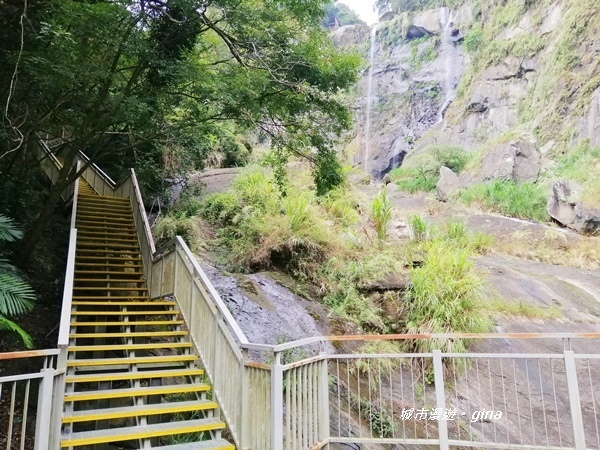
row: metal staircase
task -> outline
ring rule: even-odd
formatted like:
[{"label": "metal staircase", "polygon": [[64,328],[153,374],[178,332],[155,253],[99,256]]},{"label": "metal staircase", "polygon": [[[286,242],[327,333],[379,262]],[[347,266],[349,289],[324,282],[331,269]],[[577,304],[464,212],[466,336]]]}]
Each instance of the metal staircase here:
[{"label": "metal staircase", "polygon": [[77,238],[64,403],[63,426],[60,448],[95,449],[140,448],[157,448],[173,450],[206,449],[235,449],[233,445],[220,437],[226,425],[221,420],[217,403],[211,400],[211,387],[203,381],[205,372],[196,366],[198,360],[173,297],[149,298],[130,199],[100,195],[82,178],[79,183],[76,217]]}]

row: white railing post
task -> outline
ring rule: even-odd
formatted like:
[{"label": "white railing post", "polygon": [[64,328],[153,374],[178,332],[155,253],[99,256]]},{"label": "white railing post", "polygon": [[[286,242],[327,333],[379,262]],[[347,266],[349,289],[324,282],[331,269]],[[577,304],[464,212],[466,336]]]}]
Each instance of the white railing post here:
[{"label": "white railing post", "polygon": [[321,443],[330,441],[330,433],[329,410],[330,406],[329,401],[329,384],[328,361],[324,352],[320,352],[324,359],[320,363],[319,374],[318,393],[319,417],[318,415],[319,425],[318,436]]},{"label": "white railing post", "polygon": [[40,381],[37,411],[36,428],[34,450],[55,450],[55,448],[49,446],[51,444],[50,440],[50,427],[52,423],[52,400],[54,376],[55,372],[53,369],[42,369],[43,376]]},{"label": "white railing post", "polygon": [[445,394],[442,357],[440,350],[433,350],[433,360],[434,380],[436,399],[437,408],[441,409],[442,415],[438,422],[439,444],[440,450],[449,450],[448,433],[448,426],[443,414],[445,411]]},{"label": "white railing post", "polygon": [[564,350],[564,357],[566,373],[566,378],[568,390],[574,437],[575,447],[576,450],[584,450],[586,447],[582,413],[579,388],[578,384],[576,364],[573,350]]},{"label": "white railing post", "polygon": [[274,361],[271,372],[271,450],[283,450],[283,369],[281,365],[281,352],[274,352]]}]

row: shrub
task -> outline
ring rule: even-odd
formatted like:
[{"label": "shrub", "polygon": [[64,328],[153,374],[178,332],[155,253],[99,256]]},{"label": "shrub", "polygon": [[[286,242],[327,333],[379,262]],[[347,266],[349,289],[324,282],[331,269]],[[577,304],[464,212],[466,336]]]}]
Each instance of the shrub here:
[{"label": "shrub", "polygon": [[[35,299],[35,294],[32,288],[24,279],[21,273],[6,259],[0,259],[0,330],[10,331],[18,334],[26,348],[33,348],[33,342],[30,336],[16,323],[8,318],[20,315],[31,310]],[[5,216],[0,214],[0,244],[8,242],[13,242],[22,238],[22,232],[15,226],[13,221]],[[0,253],[3,257],[4,252]]]},{"label": "shrub", "polygon": [[[424,244],[425,258],[423,266],[411,269],[411,287],[406,296],[406,318],[405,327],[408,333],[440,333],[485,332],[491,328],[491,320],[481,313],[480,304],[482,296],[483,281],[473,268],[469,250],[439,238],[431,240]],[[440,341],[434,340],[416,340],[413,345],[414,349],[420,352],[427,352],[438,348],[448,352],[464,352],[467,344],[461,339]]]},{"label": "shrub", "polygon": [[459,199],[468,205],[476,204],[485,209],[493,211],[509,216],[525,219],[529,219],[541,221],[547,221],[549,217],[546,210],[546,204],[547,202],[546,193],[542,186],[531,183],[524,183],[516,184],[511,181],[499,180],[488,183],[475,185],[462,191],[459,195]]},{"label": "shrub", "polygon": [[400,167],[390,172],[390,177],[402,191],[406,191],[410,193],[423,192],[430,192],[434,190],[440,177],[433,171],[425,170],[421,170],[410,168]]},{"label": "shrub", "polygon": [[310,216],[309,212],[310,200],[307,193],[295,192],[291,195],[289,195],[284,199],[285,213],[289,219],[289,224],[292,231],[295,232],[306,226],[310,226],[309,220]]},{"label": "shrub", "polygon": [[193,250],[197,248],[198,235],[193,218],[183,215],[180,216],[170,213],[158,220],[152,229],[154,237],[159,245],[165,244],[166,243],[177,236],[181,236],[189,247]]},{"label": "shrub", "polygon": [[458,174],[460,174],[470,160],[470,155],[462,147],[453,145],[434,145],[429,149],[433,155],[434,159],[438,162],[439,166],[437,168],[438,172],[441,166],[445,166]]},{"label": "shrub", "polygon": [[331,191],[326,195],[319,198],[321,204],[333,218],[339,221],[344,226],[349,226],[358,223],[359,219],[359,215],[356,208],[356,204],[347,188],[338,188]]},{"label": "shrub", "polygon": [[411,232],[412,238],[417,241],[425,241],[427,238],[429,232],[429,228],[427,223],[422,216],[416,214],[409,217],[408,221],[408,225]]},{"label": "shrub", "polygon": [[371,217],[379,240],[385,240],[387,236],[387,232],[392,218],[392,207],[387,195],[385,185],[380,192],[373,200],[371,206]]},{"label": "shrub", "polygon": [[467,51],[471,53],[475,53],[479,48],[483,40],[483,29],[479,26],[474,26],[467,34],[464,39],[464,46]]},{"label": "shrub", "polygon": [[230,193],[216,193],[206,197],[201,204],[199,212],[201,216],[207,220],[211,224],[223,227],[224,226],[228,226],[234,223],[234,219],[240,210],[239,205],[234,195]]}]

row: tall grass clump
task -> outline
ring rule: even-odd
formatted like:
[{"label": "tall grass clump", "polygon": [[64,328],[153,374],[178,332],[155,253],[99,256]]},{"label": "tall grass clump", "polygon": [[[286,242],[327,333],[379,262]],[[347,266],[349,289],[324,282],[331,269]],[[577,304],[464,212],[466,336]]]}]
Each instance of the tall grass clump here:
[{"label": "tall grass clump", "polygon": [[386,240],[388,230],[392,219],[392,206],[387,195],[385,185],[373,200],[371,206],[371,217],[379,240]]},{"label": "tall grass clump", "polygon": [[484,209],[496,212],[505,215],[518,218],[535,220],[540,221],[548,221],[549,217],[546,210],[547,198],[547,194],[545,190],[542,186],[531,183],[521,183],[517,184],[512,181],[500,180],[495,180],[490,183],[478,184],[461,191],[459,197],[461,201],[468,205],[476,205]]},{"label": "tall grass clump", "polygon": [[324,215],[320,212],[314,195],[310,192],[303,191],[291,185],[287,187],[285,196],[281,195],[274,178],[264,167],[249,167],[240,174],[234,182],[230,193],[212,195],[206,198],[200,208],[201,215],[217,229],[217,234],[221,241],[228,249],[228,258],[232,269],[245,271],[277,267],[301,278],[312,279],[320,263],[326,259],[327,255],[345,251],[345,243],[339,241],[336,229],[328,229],[323,220]]},{"label": "tall grass clump", "polygon": [[416,241],[424,241],[427,239],[429,232],[429,227],[427,223],[422,216],[416,214],[408,217],[408,225],[412,239]]},{"label": "tall grass clump", "polygon": [[[411,288],[407,293],[405,300],[406,305],[405,328],[408,333],[459,333],[464,332],[475,333],[489,331],[492,325],[491,320],[481,312],[483,281],[480,275],[474,269],[470,250],[442,238],[435,238],[424,243],[425,256],[422,266],[411,269]],[[467,349],[464,340],[454,339],[452,340],[418,340],[414,342],[414,349],[419,352],[429,352],[436,348],[448,352],[463,352]]]},{"label": "tall grass clump", "polygon": [[331,191],[324,196],[319,197],[320,205],[325,209],[332,219],[338,221],[342,226],[346,227],[357,224],[360,218],[357,208],[357,201],[354,199],[350,190],[344,187],[340,187]]}]

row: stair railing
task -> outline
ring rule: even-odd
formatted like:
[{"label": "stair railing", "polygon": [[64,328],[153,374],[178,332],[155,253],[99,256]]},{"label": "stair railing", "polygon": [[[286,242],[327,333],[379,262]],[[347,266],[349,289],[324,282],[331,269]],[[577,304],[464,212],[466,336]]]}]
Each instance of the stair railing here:
[{"label": "stair railing", "polygon": [[[214,397],[227,424],[238,449],[263,449],[271,447],[271,366],[247,361],[245,346],[250,345],[248,340],[182,238],[178,237],[158,251],[153,240],[135,170],[117,184],[80,152],[75,159],[76,170],[87,165],[81,176],[100,195],[121,197],[130,199],[150,296],[156,298],[173,296],[177,302],[190,332],[190,336],[212,386]],[[73,198],[71,232],[59,338],[59,363],[61,368],[66,368],[73,283],[74,262],[77,233],[75,226],[78,180],[63,197],[67,200]],[[50,163],[45,170],[49,177],[56,181],[61,164],[46,144],[41,142],[41,148]],[[64,392],[58,394],[60,405],[56,405],[57,411],[62,411]],[[60,420],[54,426],[60,431]]]}]

